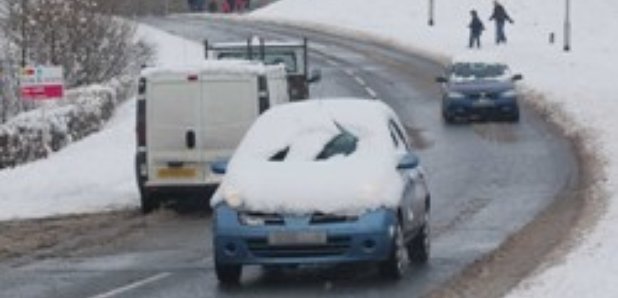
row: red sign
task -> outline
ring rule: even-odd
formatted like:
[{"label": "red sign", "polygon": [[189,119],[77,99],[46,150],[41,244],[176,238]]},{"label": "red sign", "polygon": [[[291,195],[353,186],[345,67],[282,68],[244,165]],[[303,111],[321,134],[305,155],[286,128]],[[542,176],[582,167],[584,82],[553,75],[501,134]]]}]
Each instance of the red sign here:
[{"label": "red sign", "polygon": [[64,85],[45,85],[43,86],[27,86],[21,88],[21,95],[24,100],[44,100],[58,98],[62,98],[64,95]]},{"label": "red sign", "polygon": [[23,68],[20,76],[21,92],[21,96],[23,100],[38,100],[61,99],[64,95],[64,86],[63,71],[62,67],[48,66],[41,66],[33,67],[32,66]]}]

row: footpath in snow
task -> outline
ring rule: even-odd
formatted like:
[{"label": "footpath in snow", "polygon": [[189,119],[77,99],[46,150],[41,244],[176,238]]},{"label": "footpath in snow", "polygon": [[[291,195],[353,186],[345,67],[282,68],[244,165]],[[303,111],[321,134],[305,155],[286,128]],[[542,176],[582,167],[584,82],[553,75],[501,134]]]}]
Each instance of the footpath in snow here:
[{"label": "footpath in snow", "polygon": [[[103,130],[78,142],[74,143],[44,159],[10,169],[0,170],[0,221],[35,218],[82,213],[88,213],[135,208],[139,207],[139,196],[134,171],[135,138],[134,134],[135,122],[135,100],[131,99],[119,107],[114,116]],[[157,65],[169,65],[203,61],[203,51],[200,45],[141,24],[137,32],[157,48]]]},{"label": "footpath in snow", "polygon": [[[277,3],[252,14],[252,18],[303,24],[312,28],[337,28],[348,33],[370,35],[424,53],[430,53],[436,57],[450,57],[467,51],[469,14],[472,9],[477,10],[487,29],[483,36],[483,52],[490,52],[509,62],[514,71],[525,75],[524,83],[529,92],[541,92],[542,97],[535,96],[535,105],[546,107],[568,134],[585,132],[588,149],[596,152],[605,163],[605,182],[600,187],[608,196],[608,207],[597,226],[562,262],[523,282],[509,297],[618,297],[618,201],[617,193],[618,171],[618,134],[614,131],[618,124],[618,102],[615,82],[618,72],[618,2],[611,0],[572,1],[573,38],[572,51],[568,53],[562,51],[562,36],[565,13],[565,0],[501,0],[516,23],[507,26],[508,45],[496,46],[494,42],[494,25],[488,20],[493,7],[492,1],[464,0],[435,0],[435,27],[428,27],[428,1],[370,0],[282,0]],[[556,34],[556,44],[549,44],[550,33]]]}]

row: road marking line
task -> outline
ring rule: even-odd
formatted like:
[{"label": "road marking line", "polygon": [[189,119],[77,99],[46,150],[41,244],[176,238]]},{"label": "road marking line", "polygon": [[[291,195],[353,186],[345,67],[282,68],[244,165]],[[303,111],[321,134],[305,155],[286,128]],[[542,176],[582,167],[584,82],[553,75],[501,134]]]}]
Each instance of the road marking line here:
[{"label": "road marking line", "polygon": [[350,69],[344,69],[344,72],[348,75],[352,77],[356,76],[355,75],[355,73]]},{"label": "road marking line", "polygon": [[358,84],[359,83],[362,87],[366,87],[367,85],[365,81],[361,78],[357,76],[354,76],[354,78]]},{"label": "road marking line", "polygon": [[372,97],[370,98],[377,99],[377,94],[372,88],[368,87],[367,87],[365,89],[367,93]]},{"label": "road marking line", "polygon": [[143,286],[160,280],[168,277],[172,275],[172,274],[168,272],[164,272],[129,284],[112,290],[104,293],[89,297],[90,298],[109,298],[132,290]]}]

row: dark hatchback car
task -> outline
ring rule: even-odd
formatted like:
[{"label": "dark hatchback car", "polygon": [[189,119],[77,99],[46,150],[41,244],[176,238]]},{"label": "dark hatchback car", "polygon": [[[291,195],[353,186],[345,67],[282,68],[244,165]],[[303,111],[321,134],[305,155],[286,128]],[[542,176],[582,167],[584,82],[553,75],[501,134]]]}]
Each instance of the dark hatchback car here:
[{"label": "dark hatchback car", "polygon": [[524,78],[519,74],[513,75],[506,64],[495,62],[481,62],[455,61],[448,68],[444,77],[438,77],[436,81],[443,84],[442,115],[447,123],[474,121],[507,121],[518,122],[520,117],[518,98],[519,94],[515,88],[515,82]]}]

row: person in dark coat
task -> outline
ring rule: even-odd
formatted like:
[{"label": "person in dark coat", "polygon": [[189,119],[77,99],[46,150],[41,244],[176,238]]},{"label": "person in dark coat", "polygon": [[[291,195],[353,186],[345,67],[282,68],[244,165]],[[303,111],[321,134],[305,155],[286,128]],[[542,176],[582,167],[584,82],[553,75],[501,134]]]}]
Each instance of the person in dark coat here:
[{"label": "person in dark coat", "polygon": [[472,19],[469,25],[470,33],[469,47],[471,48],[475,47],[479,48],[481,47],[481,43],[480,39],[483,31],[485,30],[484,25],[478,16],[478,14],[476,10],[471,10],[471,15]]},{"label": "person in dark coat", "polygon": [[489,20],[491,21],[495,21],[496,29],[496,44],[504,43],[508,42],[505,34],[504,28],[506,21],[513,23],[513,21],[506,11],[506,10],[498,1],[494,1],[494,9],[492,14]]}]

